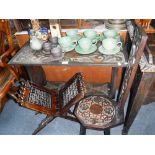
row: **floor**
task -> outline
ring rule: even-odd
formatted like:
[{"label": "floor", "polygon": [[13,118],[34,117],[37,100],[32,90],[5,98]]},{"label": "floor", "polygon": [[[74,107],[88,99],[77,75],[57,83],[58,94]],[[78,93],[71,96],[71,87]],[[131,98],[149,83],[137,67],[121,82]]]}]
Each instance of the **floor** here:
[{"label": "floor", "polygon": [[[46,115],[41,114],[35,115],[35,112],[22,107],[21,107],[12,100],[10,99],[7,103],[4,109],[0,115],[0,135],[31,135],[32,133],[39,123],[45,116]],[[143,106],[137,116],[129,132],[129,135],[151,135],[155,134],[155,106],[155,102],[148,105]],[[40,135],[78,135],[79,133],[79,124],[77,123],[62,119],[63,118],[56,118],[53,122],[46,126],[43,130],[38,133]],[[112,135],[119,135],[121,134],[122,126],[119,126],[112,129],[111,132]],[[88,130],[87,131],[87,135],[101,135],[104,133],[100,131]]]}]

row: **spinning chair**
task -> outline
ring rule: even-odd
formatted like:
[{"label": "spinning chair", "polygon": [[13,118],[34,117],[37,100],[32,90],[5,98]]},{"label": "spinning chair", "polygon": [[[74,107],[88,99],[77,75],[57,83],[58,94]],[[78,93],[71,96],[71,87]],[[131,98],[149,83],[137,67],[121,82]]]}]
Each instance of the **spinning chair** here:
[{"label": "spinning chair", "polygon": [[59,116],[70,120],[77,121],[77,120],[70,109],[72,106],[76,104],[79,100],[83,98],[86,92],[85,86],[83,81],[83,77],[81,73],[76,73],[64,86],[59,89],[61,90],[51,90],[47,88],[43,87],[41,87],[29,81],[20,81],[18,87],[14,87],[13,93],[11,95],[17,102],[20,105],[26,108],[37,111],[37,112],[46,114],[47,116],[46,118],[42,120],[38,127],[32,134],[36,134],[42,129],[55,118]]},{"label": "spinning chair", "polygon": [[140,60],[145,46],[146,45],[147,37],[145,33],[141,27],[136,26],[134,30],[134,35],[133,37],[131,50],[129,56],[128,64],[126,69],[125,72],[123,81],[120,92],[119,97],[117,102],[105,96],[93,95],[88,96],[80,100],[76,107],[74,112],[77,118],[81,124],[80,129],[80,134],[82,135],[86,134],[86,129],[88,128],[90,129],[103,130],[105,135],[110,134],[110,128],[114,127],[123,123],[124,121],[124,106],[130,91],[138,66]]}]

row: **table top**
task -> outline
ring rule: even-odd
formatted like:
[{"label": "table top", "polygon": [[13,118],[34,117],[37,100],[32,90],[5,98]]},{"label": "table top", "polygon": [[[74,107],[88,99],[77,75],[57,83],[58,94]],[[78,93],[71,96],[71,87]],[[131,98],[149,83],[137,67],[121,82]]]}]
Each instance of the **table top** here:
[{"label": "table top", "polygon": [[127,64],[127,53],[125,49],[126,48],[122,48],[120,52],[116,54],[112,55],[104,55],[97,51],[91,54],[83,55],[76,53],[74,50],[66,53],[64,53],[64,57],[60,60],[58,60],[52,61],[52,56],[46,56],[40,53],[39,51],[38,53],[33,51],[30,47],[29,43],[25,44],[9,62],[9,64],[14,65],[60,65],[79,66],[102,66],[121,67],[125,67]]}]

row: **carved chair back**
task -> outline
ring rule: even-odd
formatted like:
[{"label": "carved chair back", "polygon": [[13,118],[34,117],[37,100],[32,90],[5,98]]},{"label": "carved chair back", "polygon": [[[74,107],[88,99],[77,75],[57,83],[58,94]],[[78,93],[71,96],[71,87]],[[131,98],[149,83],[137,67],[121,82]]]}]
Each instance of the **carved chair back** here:
[{"label": "carved chair back", "polygon": [[118,106],[119,104],[120,108],[124,108],[125,103],[129,94],[130,90],[131,87],[137,70],[139,62],[143,53],[146,43],[147,39],[147,35],[146,34],[142,28],[143,27],[135,26],[133,35],[129,32],[131,36],[132,38],[133,36],[132,42],[131,50],[129,54],[128,65],[125,71],[125,72],[122,85],[120,92],[118,102]]},{"label": "carved chair back", "polygon": [[10,95],[22,106],[39,112],[44,113],[48,115],[63,115],[67,114],[67,113],[71,107],[81,99],[84,97],[86,91],[84,82],[83,81],[83,77],[81,73],[77,73],[59,90],[54,90],[37,85],[29,81],[21,81],[18,87],[14,87],[14,89]]},{"label": "carved chair back", "polygon": [[86,92],[86,88],[84,82],[83,77],[81,73],[77,73],[60,89],[59,94],[59,100],[60,108],[60,112],[63,113],[67,112],[71,107],[72,106],[79,101],[84,97]]},{"label": "carved chair back", "polygon": [[132,42],[134,35],[135,26],[136,26],[134,22],[135,21],[130,20],[126,20],[127,34],[126,42],[126,46],[128,54],[129,54],[131,50]]}]

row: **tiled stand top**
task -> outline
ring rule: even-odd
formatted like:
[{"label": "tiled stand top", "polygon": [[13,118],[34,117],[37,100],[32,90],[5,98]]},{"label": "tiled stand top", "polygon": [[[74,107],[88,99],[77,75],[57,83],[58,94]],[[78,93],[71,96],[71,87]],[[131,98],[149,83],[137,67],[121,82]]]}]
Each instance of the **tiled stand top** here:
[{"label": "tiled stand top", "polygon": [[9,64],[13,64],[32,65],[83,65],[90,66],[88,65],[95,66],[112,66],[116,67],[118,66],[122,66],[122,67],[127,65],[126,57],[126,53],[125,49],[114,55],[105,55],[98,52],[98,50],[95,52],[91,54],[85,55],[81,55],[75,52],[74,50],[69,52],[65,53],[63,58],[57,61],[52,61],[52,56],[50,56],[48,57],[43,55],[36,52],[36,54],[30,47],[28,42],[25,46],[20,49],[14,57],[10,60]]}]

